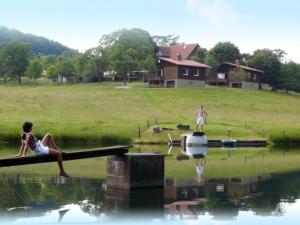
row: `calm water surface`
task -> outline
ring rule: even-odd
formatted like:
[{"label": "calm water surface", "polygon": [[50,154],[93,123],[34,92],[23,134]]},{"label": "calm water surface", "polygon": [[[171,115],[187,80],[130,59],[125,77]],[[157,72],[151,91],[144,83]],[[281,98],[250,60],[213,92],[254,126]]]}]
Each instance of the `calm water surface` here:
[{"label": "calm water surface", "polygon": [[35,174],[12,172],[0,172],[0,224],[133,224],[270,224],[299,224],[300,202],[300,172],[296,172],[284,174],[273,174],[251,177],[230,177],[216,178],[202,177],[198,179],[191,178],[181,179],[170,176],[165,176],[165,184],[163,188],[155,188],[136,190],[126,190],[106,186],[106,179],[90,179],[82,177],[63,178],[63,177]]}]

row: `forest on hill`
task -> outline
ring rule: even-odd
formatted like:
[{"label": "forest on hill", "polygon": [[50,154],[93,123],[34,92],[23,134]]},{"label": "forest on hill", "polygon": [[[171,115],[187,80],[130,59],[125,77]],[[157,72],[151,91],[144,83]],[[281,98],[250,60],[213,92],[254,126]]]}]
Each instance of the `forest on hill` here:
[{"label": "forest on hill", "polygon": [[55,41],[39,36],[38,36],[31,34],[26,34],[14,29],[10,29],[6,27],[2,26],[0,26],[0,45],[8,43],[12,41],[17,41],[25,43],[31,45],[31,47],[33,54],[38,55],[51,55],[58,56],[62,54],[63,52],[68,51],[76,51],[74,50],[69,48]]}]

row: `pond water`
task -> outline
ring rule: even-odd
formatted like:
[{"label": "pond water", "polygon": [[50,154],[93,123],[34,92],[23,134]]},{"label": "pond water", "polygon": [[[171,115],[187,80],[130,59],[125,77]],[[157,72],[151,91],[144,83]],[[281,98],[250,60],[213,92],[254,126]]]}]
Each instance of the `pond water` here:
[{"label": "pond water", "polygon": [[[203,174],[198,176],[194,159],[186,160],[180,158],[181,154],[179,149],[173,149],[171,157],[166,157],[165,162],[166,169],[164,187],[132,190],[118,189],[106,185],[106,176],[98,175],[87,177],[78,171],[83,169],[74,161],[74,168],[69,164],[72,176],[71,178],[63,178],[46,172],[40,173],[31,171],[30,167],[22,167],[23,170],[12,168],[0,168],[0,224],[6,224],[112,224],[299,224],[300,198],[300,168],[292,167],[290,172],[273,170],[273,163],[290,164],[296,163],[300,164],[298,151],[286,152],[266,149],[252,150],[246,149],[234,150],[230,153],[220,149],[209,149],[207,156],[197,163],[203,163]],[[253,167],[259,162],[271,172],[255,171],[262,174],[248,176],[248,169]],[[132,151],[150,152],[150,150],[166,152],[166,147],[149,147],[147,148],[137,148]],[[11,149],[5,146],[6,150],[2,150],[1,158],[13,153]],[[216,170],[217,164],[228,165],[220,169],[223,173]],[[83,163],[96,166],[92,160]],[[37,168],[46,167],[50,164],[40,164]],[[238,167],[231,168],[228,164],[238,164]],[[98,173],[97,169],[93,167],[94,173]],[[105,163],[105,159],[96,162]],[[241,172],[242,176],[235,176]],[[243,159],[247,156],[247,162]]]}]

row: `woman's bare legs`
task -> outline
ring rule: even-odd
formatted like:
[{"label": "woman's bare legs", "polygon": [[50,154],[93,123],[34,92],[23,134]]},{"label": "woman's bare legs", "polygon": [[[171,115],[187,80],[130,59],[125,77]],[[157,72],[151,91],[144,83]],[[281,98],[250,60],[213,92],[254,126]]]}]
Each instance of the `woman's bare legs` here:
[{"label": "woman's bare legs", "polygon": [[55,150],[60,151],[61,153],[61,151],[56,144],[51,134],[47,133],[43,138],[42,140],[42,144],[45,146],[47,146],[54,149]]},{"label": "woman's bare legs", "polygon": [[60,170],[60,175],[62,176],[69,177],[69,176],[65,171],[63,167],[62,158],[62,152],[55,149],[53,149],[49,148],[49,154],[51,155],[55,155],[57,158],[58,165]]},{"label": "woman's bare legs", "polygon": [[48,133],[43,137],[42,142],[43,145],[46,146],[50,147],[49,150],[49,154],[57,156],[57,160],[60,171],[60,175],[68,177],[69,176],[65,171],[63,167],[62,158],[62,152],[58,147],[55,142],[51,134]]}]

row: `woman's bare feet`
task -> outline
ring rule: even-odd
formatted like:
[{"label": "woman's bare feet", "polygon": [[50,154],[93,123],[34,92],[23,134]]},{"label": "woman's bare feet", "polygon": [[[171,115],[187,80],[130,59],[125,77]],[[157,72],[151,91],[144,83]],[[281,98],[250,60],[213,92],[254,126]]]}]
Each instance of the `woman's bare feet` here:
[{"label": "woman's bare feet", "polygon": [[69,177],[69,175],[64,171],[60,171],[60,174],[58,175],[65,177]]}]

